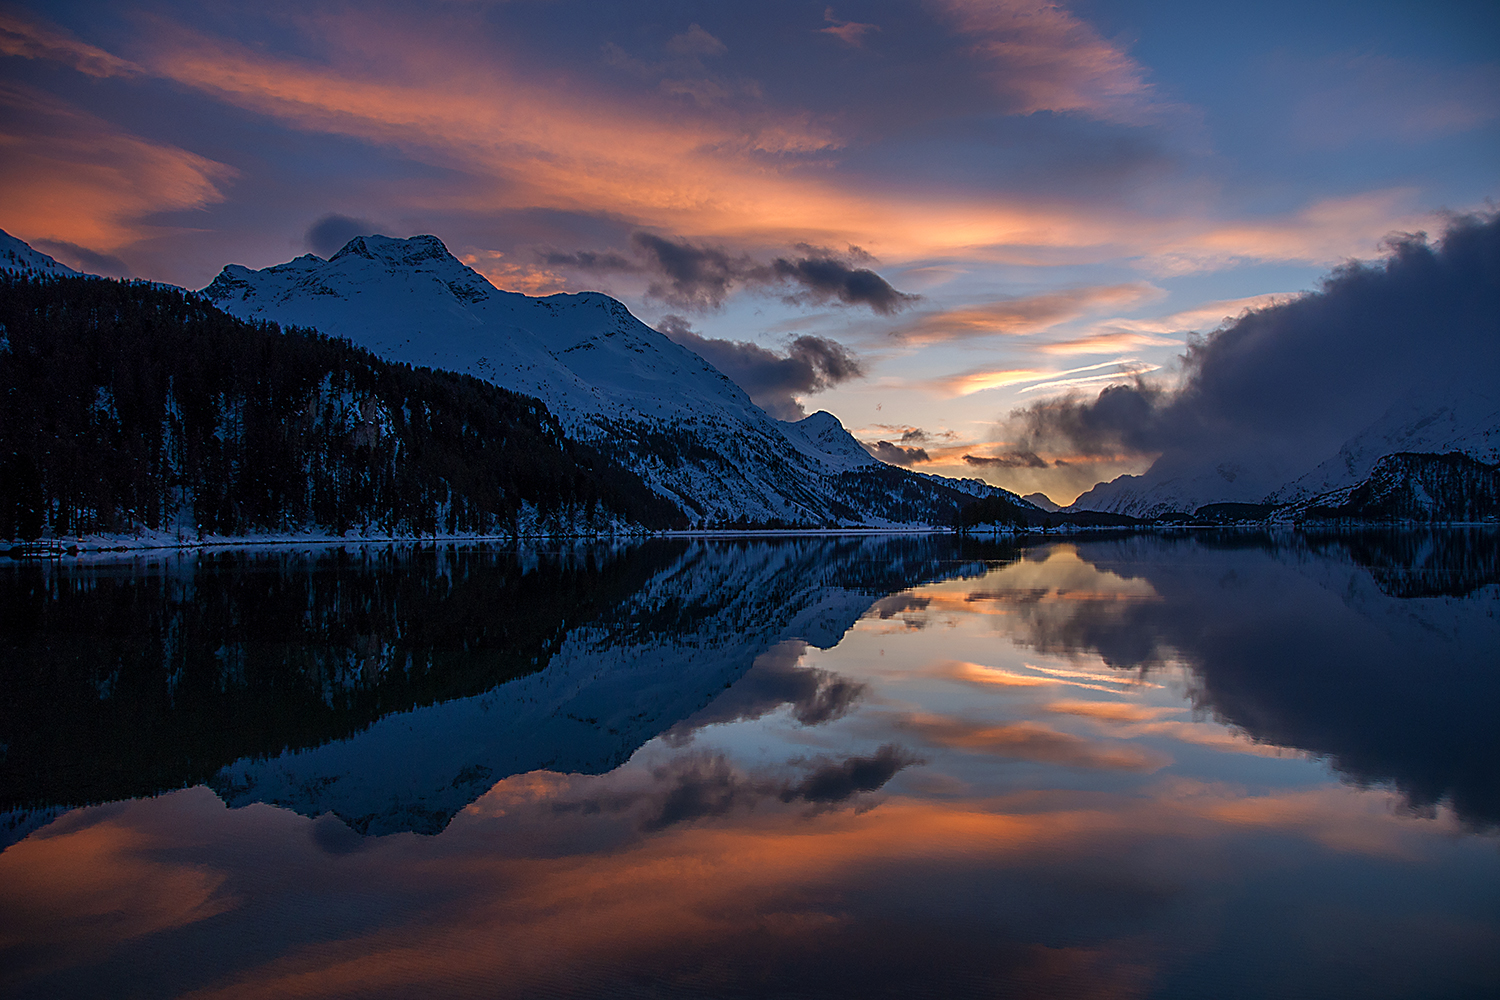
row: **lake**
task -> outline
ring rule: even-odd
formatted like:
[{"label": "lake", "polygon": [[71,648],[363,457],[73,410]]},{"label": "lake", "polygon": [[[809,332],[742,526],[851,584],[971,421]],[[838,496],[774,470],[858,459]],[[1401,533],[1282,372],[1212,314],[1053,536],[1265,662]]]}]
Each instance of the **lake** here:
[{"label": "lake", "polygon": [[12,997],[590,997],[1301,997],[1493,997],[1500,980],[1500,547],[1493,529],[1135,534],[1015,539],[938,535],[691,539],[523,545],[285,547],[1,563],[0,992]]}]

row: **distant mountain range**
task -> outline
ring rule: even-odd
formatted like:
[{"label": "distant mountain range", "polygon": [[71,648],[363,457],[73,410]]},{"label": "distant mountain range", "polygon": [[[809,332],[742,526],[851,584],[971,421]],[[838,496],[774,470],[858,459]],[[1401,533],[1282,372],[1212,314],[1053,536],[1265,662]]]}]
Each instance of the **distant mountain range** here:
[{"label": "distant mountain range", "polygon": [[[790,423],[772,419],[713,365],[636,320],[621,303],[599,293],[534,297],[497,290],[432,237],[357,237],[327,261],[312,255],[259,271],[230,264],[202,294],[148,282],[116,282],[82,275],[0,233],[0,272],[13,336],[0,341],[0,380],[10,386],[8,427],[0,427],[0,457],[12,474],[0,498],[0,538],[131,533],[181,538],[285,533],[444,534],[610,533],[668,527],[885,527],[951,525],[962,506],[982,499],[1036,515],[1037,508],[985,482],[918,474],[876,460],[827,412]],[[115,330],[79,327],[77,315],[101,307]],[[277,359],[260,377],[255,352]],[[189,387],[202,398],[184,410],[182,394]],[[542,465],[519,458],[528,447]],[[528,465],[523,485],[511,472]]]},{"label": "distant mountain range", "polygon": [[[637,320],[620,302],[597,292],[534,297],[500,290],[454,257],[436,237],[356,237],[328,260],[310,254],[260,271],[229,264],[201,294],[154,283],[88,278],[0,232],[0,275],[7,289],[58,285],[44,297],[111,298],[123,311],[181,313],[170,356],[152,355],[153,397],[122,408],[118,399],[146,383],[121,378],[139,362],[118,353],[121,337],[93,337],[87,366],[59,356],[44,379],[33,347],[16,350],[18,333],[0,333],[0,379],[10,386],[8,427],[1,427],[0,537],[30,537],[18,525],[41,523],[41,535],[136,533],[230,536],[271,533],[460,534],[592,533],[681,528],[1119,525],[1137,520],[1481,520],[1495,516],[1493,482],[1500,456],[1500,392],[1470,391],[1406,396],[1314,469],[1291,469],[1246,455],[1192,468],[1160,468],[1102,483],[1061,509],[1040,493],[1025,498],[981,481],[918,473],[878,461],[826,411],[792,422],[773,419],[712,364]],[[261,386],[249,355],[228,382],[203,382],[209,351],[229,353],[285,330],[276,351],[292,350]],[[179,388],[219,393],[219,409],[200,404],[193,430],[183,423]],[[153,442],[134,479],[117,467],[107,484],[100,471],[142,442]],[[321,371],[317,380],[272,385],[274,372]],[[19,325],[42,344],[76,335],[43,328]],[[29,307],[55,319],[69,311],[32,296]],[[521,483],[510,473],[523,450],[535,458]],[[307,489],[267,489],[254,483],[302,479]],[[483,425],[501,444],[460,440]],[[279,436],[274,462],[265,440]]]},{"label": "distant mountain range", "polygon": [[[1292,480],[1279,479],[1251,461],[1224,461],[1215,466],[1173,475],[1152,470],[1141,476],[1124,476],[1096,486],[1063,510],[1111,512],[1146,519],[1177,513],[1191,513],[1209,505],[1237,504],[1279,509],[1283,520],[1317,509],[1327,511],[1342,505],[1350,492],[1372,478],[1383,459],[1400,454],[1438,456],[1457,454],[1474,460],[1476,483],[1484,476],[1478,467],[1500,463],[1500,391],[1493,395],[1461,389],[1443,398],[1413,393],[1396,402],[1376,421],[1345,442],[1333,456]],[[1448,519],[1448,510],[1436,494],[1425,511],[1432,516],[1415,519]],[[1418,465],[1409,459],[1403,466],[1410,469]],[[1389,462],[1382,476],[1389,477]]]}]

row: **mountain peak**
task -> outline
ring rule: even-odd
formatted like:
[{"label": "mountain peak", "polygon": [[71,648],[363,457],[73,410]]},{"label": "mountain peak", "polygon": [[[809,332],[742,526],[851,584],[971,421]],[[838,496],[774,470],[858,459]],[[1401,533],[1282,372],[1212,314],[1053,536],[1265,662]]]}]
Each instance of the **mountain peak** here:
[{"label": "mountain peak", "polygon": [[356,256],[394,266],[412,266],[425,261],[457,260],[438,237],[428,234],[401,239],[376,234],[368,236],[356,236],[329,259],[330,263],[349,256]]}]

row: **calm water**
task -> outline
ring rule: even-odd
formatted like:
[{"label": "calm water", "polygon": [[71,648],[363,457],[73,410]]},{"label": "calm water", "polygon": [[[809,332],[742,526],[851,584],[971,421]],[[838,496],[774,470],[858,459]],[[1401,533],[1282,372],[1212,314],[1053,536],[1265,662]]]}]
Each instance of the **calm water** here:
[{"label": "calm water", "polygon": [[19,997],[779,996],[1346,997],[1494,995],[1500,980],[1500,554],[1493,531],[1392,534],[1134,536],[1024,545],[947,538],[831,538],[495,548],[279,550],[0,567],[0,844],[0,994]]}]

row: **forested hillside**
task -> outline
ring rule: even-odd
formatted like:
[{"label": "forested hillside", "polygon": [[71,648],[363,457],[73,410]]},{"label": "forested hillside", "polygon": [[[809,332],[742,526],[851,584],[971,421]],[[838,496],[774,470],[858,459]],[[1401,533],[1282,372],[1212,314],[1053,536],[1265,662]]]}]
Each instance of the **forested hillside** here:
[{"label": "forested hillside", "polygon": [[313,331],[233,319],[197,295],[146,283],[86,278],[28,278],[0,275],[0,539],[152,531],[188,538],[315,530],[340,533],[353,529],[378,534],[515,533],[670,527],[680,516],[675,506],[648,490],[637,475],[567,438],[543,403],[474,378],[394,363]]}]

